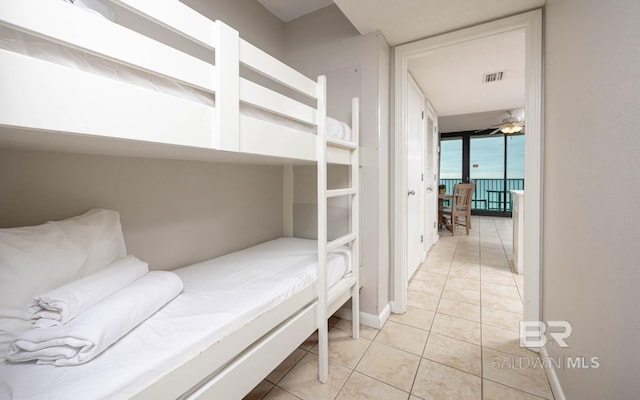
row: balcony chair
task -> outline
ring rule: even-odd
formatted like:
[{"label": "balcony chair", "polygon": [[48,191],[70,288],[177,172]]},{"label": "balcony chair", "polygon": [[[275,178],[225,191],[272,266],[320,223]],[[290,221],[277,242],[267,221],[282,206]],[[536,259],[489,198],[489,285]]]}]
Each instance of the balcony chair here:
[{"label": "balcony chair", "polygon": [[[475,183],[457,183],[454,188],[451,201],[451,207],[449,208],[444,207],[439,210],[439,219],[440,223],[446,226],[452,233],[455,237],[455,230],[458,225],[464,226],[466,229],[466,234],[468,235],[471,228],[471,200],[475,187]],[[460,220],[464,216],[464,223]]]}]

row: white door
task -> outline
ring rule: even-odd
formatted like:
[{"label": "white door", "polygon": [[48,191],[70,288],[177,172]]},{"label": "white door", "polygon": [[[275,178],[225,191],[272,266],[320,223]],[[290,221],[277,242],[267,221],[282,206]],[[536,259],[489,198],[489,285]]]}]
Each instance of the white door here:
[{"label": "white door", "polygon": [[408,194],[408,216],[407,249],[408,271],[407,277],[410,279],[421,263],[424,252],[423,244],[424,198],[424,191],[422,183],[423,165],[424,98],[412,79],[410,81],[408,95],[408,119],[407,123],[408,131],[408,171]]},{"label": "white door", "polygon": [[437,121],[435,113],[431,111],[430,107],[427,107],[426,114],[426,130],[424,146],[424,186],[425,190],[424,195],[424,252],[426,253],[436,241],[437,233],[437,227],[436,223],[437,217],[437,194],[436,167],[437,159],[436,155],[437,137]]}]

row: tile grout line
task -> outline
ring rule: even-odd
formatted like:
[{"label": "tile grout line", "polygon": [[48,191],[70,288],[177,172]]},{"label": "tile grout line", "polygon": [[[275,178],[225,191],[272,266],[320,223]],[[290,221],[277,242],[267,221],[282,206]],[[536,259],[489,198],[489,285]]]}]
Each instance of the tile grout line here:
[{"label": "tile grout line", "polygon": [[434,311],[434,317],[432,320],[427,338],[423,347],[422,352],[420,356],[418,366],[414,375],[414,376],[409,393],[409,399],[413,394],[413,390],[417,379],[418,373],[424,359],[424,353],[429,340],[431,336],[432,329],[442,297],[444,291],[444,287],[446,287],[446,282],[448,278],[452,263],[455,258],[455,254],[457,250],[459,242],[459,239],[456,239],[456,246],[454,250],[453,255],[449,264],[445,281],[445,284],[442,289],[436,305],[435,307],[436,311]]},{"label": "tile grout line", "polygon": [[[411,393],[404,390],[392,384],[383,381],[375,377],[369,375],[361,371],[358,371],[357,368],[359,366],[367,352],[371,347],[374,342],[379,345],[387,347],[394,350],[400,351],[407,354],[419,357],[419,356],[403,349],[398,348],[389,344],[384,343],[375,341],[375,339],[384,327],[377,331],[373,339],[366,339],[370,341],[370,342],[360,358],[356,364],[352,369],[347,367],[351,371],[341,388],[334,399],[338,397],[346,385],[350,377],[356,372],[360,374],[378,382],[382,384],[393,388],[405,393],[410,397]],[[406,324],[399,323],[405,326],[413,327],[413,326]],[[345,331],[339,328],[334,328],[339,330]],[[398,323],[398,321],[392,321]]]},{"label": "tile grout line", "polygon": [[516,388],[508,385],[504,383],[493,380],[494,379],[483,378],[483,380],[486,379],[486,380],[496,384],[500,385],[527,395],[535,397],[536,399],[547,400],[555,400],[553,399],[547,399],[521,389]]},{"label": "tile grout line", "polygon": [[483,332],[483,306],[482,308],[483,300],[483,294],[482,285],[483,281],[482,262],[482,231],[481,226],[482,225],[478,224],[478,234],[479,248],[480,270],[480,373],[481,377],[480,388],[480,396],[482,400],[484,397],[484,378],[485,374],[484,367],[484,357]]},{"label": "tile grout line", "polygon": [[[482,388],[484,391],[484,380],[487,379],[487,380],[517,391],[533,395],[533,394],[506,384],[506,383],[497,382],[493,380],[484,377],[484,363],[483,361],[481,365],[482,375]],[[506,250],[504,247],[504,242],[498,228],[494,218],[492,218],[493,225],[500,239],[503,250],[504,255],[508,262],[508,258],[506,254]],[[482,360],[484,361],[484,349],[498,351],[503,354],[514,355],[510,353],[482,345]],[[509,264],[509,271],[517,289],[519,291],[514,275]],[[481,329],[484,324],[482,321],[482,306],[481,309]],[[482,295],[482,270],[481,272],[481,297]],[[500,329],[507,330],[501,327]],[[481,330],[481,336],[482,334],[482,328]],[[490,308],[494,309],[493,307]]]},{"label": "tile grout line", "polygon": [[[356,371],[357,368],[366,354],[369,350],[375,339],[384,326],[384,324],[379,331],[374,335],[373,339],[366,339],[370,341],[365,350],[359,358],[353,368],[349,368],[350,372],[348,376],[338,392],[337,392],[334,398],[335,400],[344,389],[351,378],[354,372],[361,373],[358,371]],[[340,330],[340,328],[334,328]],[[343,332],[347,332],[344,329]],[[369,375],[361,374],[367,376]],[[373,379],[375,378],[369,377]],[[386,321],[385,324],[386,326]]]},{"label": "tile grout line", "polygon": [[[461,341],[467,343],[476,345],[476,343],[470,342],[466,340],[458,338],[445,334],[436,332],[436,334],[453,339]],[[469,319],[453,315],[448,314],[443,312],[441,314],[471,322],[478,323],[478,321],[469,320]],[[444,297],[446,300],[465,303],[466,304],[476,305],[476,304]],[[456,247],[454,252],[453,260],[455,259],[455,254],[457,253],[460,242],[457,238]],[[458,278],[458,276],[447,273],[447,283],[449,277]],[[443,297],[441,295],[438,302],[437,310]],[[481,306],[479,303],[478,305],[481,310]],[[451,266],[450,264],[449,271],[450,271]],[[442,292],[444,294],[444,288]],[[436,314],[440,312],[436,311]],[[435,314],[434,316],[434,322],[435,320]],[[435,361],[434,359],[430,361]],[[452,265],[453,261],[452,259]],[[478,265],[479,268],[479,262]],[[446,282],[445,285],[446,288]],[[433,321],[432,324],[433,327]]]},{"label": "tile grout line", "polygon": [[[410,392],[407,392],[407,391],[392,384],[381,380],[364,372],[360,371],[356,371],[355,367],[353,371],[363,375],[383,384],[394,388],[399,390],[410,395]],[[399,351],[410,355],[420,357],[415,354],[402,349],[400,349],[390,345],[384,343],[376,342],[376,344],[387,347],[391,349]],[[369,345],[373,344],[373,342]]]},{"label": "tile grout line", "polygon": [[296,394],[291,393],[284,388],[279,386],[278,384],[300,363],[300,361],[310,353],[313,354],[310,350],[301,349],[299,346],[298,348],[302,350],[306,353],[301,357],[285,372],[283,376],[278,379],[277,383],[274,383],[273,386],[261,399],[263,399],[276,387],[277,387],[281,390],[293,396],[298,399],[300,399],[301,398],[295,395]]}]

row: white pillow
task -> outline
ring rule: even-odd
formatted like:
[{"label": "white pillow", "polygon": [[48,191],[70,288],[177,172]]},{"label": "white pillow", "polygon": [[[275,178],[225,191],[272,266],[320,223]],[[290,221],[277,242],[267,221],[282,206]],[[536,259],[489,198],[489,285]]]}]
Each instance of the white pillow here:
[{"label": "white pillow", "polygon": [[3,360],[9,344],[25,331],[31,328],[27,307],[34,297],[49,291],[107,266],[117,259],[126,256],[126,250],[118,213],[114,211],[93,209],[82,215],[66,220],[28,227],[0,229],[0,360]]},{"label": "white pillow", "polygon": [[58,226],[74,244],[81,248],[86,255],[86,259],[79,271],[79,277],[88,275],[110,264],[114,261],[127,255],[125,243],[120,222],[119,212],[100,209],[93,209],[81,215],[53,223]]}]

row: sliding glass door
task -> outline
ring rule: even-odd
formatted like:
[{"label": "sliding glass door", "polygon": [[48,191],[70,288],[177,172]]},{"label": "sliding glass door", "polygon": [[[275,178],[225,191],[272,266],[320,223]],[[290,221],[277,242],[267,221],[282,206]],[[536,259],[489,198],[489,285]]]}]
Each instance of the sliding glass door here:
[{"label": "sliding glass door", "polygon": [[473,214],[510,216],[512,207],[511,190],[518,189],[524,189],[524,135],[504,135],[499,133],[492,135],[479,135],[472,132],[458,132],[453,134],[442,134],[441,143],[441,172],[440,179],[441,183],[446,185],[446,191],[451,192],[456,182],[475,182],[476,186],[472,201]]},{"label": "sliding glass door", "polygon": [[504,137],[501,135],[488,135],[486,136],[476,136],[470,137],[470,165],[469,176],[471,180],[476,183],[473,208],[483,210],[502,212],[506,211],[506,198],[504,181],[505,171],[505,148]]},{"label": "sliding glass door", "polygon": [[461,182],[463,178],[463,140],[459,137],[452,137],[454,138],[441,139],[440,146],[440,184],[444,184],[446,186],[445,193],[451,193],[455,184]]}]

